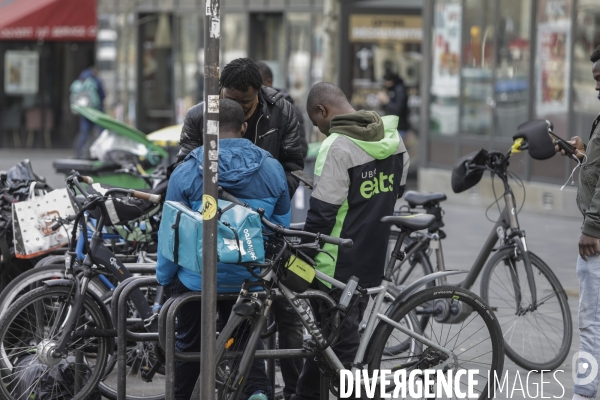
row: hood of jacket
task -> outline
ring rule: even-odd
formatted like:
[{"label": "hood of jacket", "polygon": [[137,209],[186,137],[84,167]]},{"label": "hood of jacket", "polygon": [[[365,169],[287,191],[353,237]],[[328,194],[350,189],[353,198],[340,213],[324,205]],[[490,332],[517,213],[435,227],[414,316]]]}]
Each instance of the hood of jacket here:
[{"label": "hood of jacket", "polygon": [[94,77],[95,78],[92,70],[91,69],[87,69],[83,71],[82,71],[78,79],[83,82],[84,81],[88,78],[90,77]]},{"label": "hood of jacket", "polygon": [[[240,138],[238,139],[224,139],[219,141],[219,154],[218,177],[219,185],[226,189],[234,189],[246,186],[254,173],[258,170],[267,158],[272,156],[270,154],[254,145],[247,139]],[[203,145],[187,155],[186,160],[193,158],[202,170],[203,164]]]},{"label": "hood of jacket", "polygon": [[329,134],[335,133],[346,136],[371,156],[376,159],[383,159],[388,157],[395,153],[400,142],[399,135],[397,129],[399,118],[396,116],[386,116],[382,117],[376,112],[362,110],[351,114],[338,115],[332,118]]}]

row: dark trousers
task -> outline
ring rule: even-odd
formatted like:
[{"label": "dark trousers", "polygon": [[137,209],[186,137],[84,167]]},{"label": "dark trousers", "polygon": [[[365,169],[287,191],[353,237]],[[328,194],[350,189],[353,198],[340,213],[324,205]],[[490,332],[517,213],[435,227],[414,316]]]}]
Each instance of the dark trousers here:
[{"label": "dark trousers", "polygon": [[[180,352],[199,352],[201,348],[200,344],[201,328],[201,314],[198,302],[188,302],[181,307],[177,315],[176,350]],[[189,362],[175,361],[175,400],[190,400],[194,388],[200,373],[200,366],[198,362]],[[240,399],[245,399],[255,392],[261,390],[270,395],[271,387],[266,372],[264,360],[255,359],[249,372],[244,390],[244,394]],[[219,301],[217,305],[218,310],[218,328],[220,332],[227,322],[235,301]],[[165,286],[165,293],[168,298],[191,291],[175,276],[172,282]],[[263,349],[263,342],[259,340],[257,349]]]},{"label": "dark trousers", "polygon": [[[286,299],[276,299],[272,305],[273,316],[277,325],[279,336],[279,349],[301,349],[303,346],[303,326],[299,317],[291,307]],[[304,360],[300,358],[295,359],[284,359],[280,360],[281,373],[285,385],[283,392],[285,400],[289,400],[296,391],[297,383],[304,364]]]},{"label": "dark trousers", "polygon": [[80,117],[79,130],[79,135],[77,139],[76,152],[78,158],[84,158],[85,154],[85,146],[91,135],[93,131],[95,125],[89,120],[84,117]]},{"label": "dark trousers", "polygon": [[[345,320],[340,329],[340,333],[337,340],[332,347],[335,353],[342,363],[346,364],[354,361],[360,342],[360,337],[358,329],[368,302],[368,297],[363,297],[356,306],[351,309],[346,320]],[[296,392],[291,400],[320,400],[320,382],[321,374],[317,362],[314,358],[308,358],[305,363],[297,385]],[[339,301],[342,291],[341,289],[329,289],[320,282],[317,282],[318,289],[326,291],[335,301]],[[321,310],[319,310],[319,305],[311,301],[311,305],[316,318],[320,323],[321,317]],[[344,320],[345,314],[340,312],[340,321]]]}]

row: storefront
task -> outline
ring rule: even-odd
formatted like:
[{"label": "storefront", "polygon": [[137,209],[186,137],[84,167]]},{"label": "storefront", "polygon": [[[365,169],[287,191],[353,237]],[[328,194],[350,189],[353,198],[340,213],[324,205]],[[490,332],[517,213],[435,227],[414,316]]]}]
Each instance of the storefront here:
[{"label": "storefront", "polygon": [[[554,132],[565,139],[577,135],[587,138],[591,123],[600,110],[594,87],[589,56],[600,43],[600,4],[593,0],[429,0],[424,3],[424,25],[433,27],[423,37],[424,52],[422,96],[424,105],[422,117],[430,123],[423,124],[421,156],[424,177],[433,169],[450,169],[458,157],[481,148],[507,150],[519,124],[533,118],[548,119],[554,124]],[[565,182],[574,166],[570,161],[558,157],[545,161],[535,161],[521,153],[511,163],[511,169],[526,180],[556,184]],[[423,188],[432,189],[430,185]]]},{"label": "storefront", "polygon": [[0,2],[0,86],[0,147],[71,147],[78,130],[77,118],[71,114],[69,104],[69,87],[82,71],[94,63],[94,51],[96,36],[96,0],[16,0]]},{"label": "storefront", "polygon": [[[106,59],[102,73],[109,89],[108,98],[116,117],[136,125],[145,133],[170,124],[181,123],[187,110],[202,99],[203,83],[203,17],[201,12],[203,1],[183,0],[166,5],[157,1],[135,3],[131,1],[99,0],[99,36],[98,59]],[[323,0],[228,0],[222,2],[221,17],[221,66],[238,57],[248,57],[266,62],[274,72],[274,87],[286,89],[302,110],[310,87],[323,79]],[[376,110],[380,107],[363,100],[380,89],[384,65],[389,65],[404,77],[414,94],[418,93],[420,46],[422,32],[420,0],[386,0],[377,2],[365,1],[341,1],[339,54],[335,54],[338,61],[338,82],[357,106]],[[306,125],[309,141],[322,139]],[[101,41],[101,37],[110,38],[114,31],[116,40]],[[367,58],[356,58],[356,52]],[[110,45],[115,49],[114,53],[109,52]]]},{"label": "storefront", "polygon": [[[402,79],[410,94],[418,98],[421,66],[421,46],[423,31],[421,3],[412,1],[381,1],[376,4],[366,1],[342,2],[340,61],[340,86],[349,96],[353,105],[358,108],[381,111],[377,97],[377,93],[382,90],[383,77],[386,71],[396,72]],[[418,117],[418,111],[411,113]]]}]

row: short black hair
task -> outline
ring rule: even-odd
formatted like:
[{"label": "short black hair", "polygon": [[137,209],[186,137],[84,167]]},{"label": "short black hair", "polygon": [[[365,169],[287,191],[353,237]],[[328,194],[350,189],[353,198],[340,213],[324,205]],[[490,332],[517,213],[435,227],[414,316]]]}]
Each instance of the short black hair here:
[{"label": "short black hair", "polygon": [[598,46],[590,56],[590,60],[593,64],[594,63],[599,60],[600,60],[600,46]]},{"label": "short black hair", "polygon": [[263,83],[259,68],[253,60],[249,58],[239,58],[232,61],[225,66],[220,76],[220,86],[224,88],[233,89],[237,90],[241,92],[246,92],[251,87],[259,91]]},{"label": "short black hair", "polygon": [[267,80],[269,79],[273,80],[273,74],[271,68],[266,63],[262,61],[255,62],[258,67],[262,77],[263,83]]},{"label": "short black hair", "polygon": [[307,111],[312,112],[320,104],[333,104],[343,102],[349,102],[341,89],[337,86],[331,83],[325,82],[321,82],[314,85],[309,92],[307,99]]},{"label": "short black hair", "polygon": [[230,129],[240,133],[244,120],[244,113],[242,107],[236,102],[230,99],[219,99],[219,121],[220,129]]}]

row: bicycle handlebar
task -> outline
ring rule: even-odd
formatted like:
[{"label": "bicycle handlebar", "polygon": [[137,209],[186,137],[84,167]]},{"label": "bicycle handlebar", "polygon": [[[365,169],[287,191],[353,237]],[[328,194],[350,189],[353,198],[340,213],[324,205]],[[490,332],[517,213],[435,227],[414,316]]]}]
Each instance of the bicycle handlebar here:
[{"label": "bicycle handlebar", "polygon": [[94,182],[93,178],[88,176],[80,176],[81,180],[85,183],[89,185],[93,184]]},{"label": "bicycle handlebar", "polygon": [[[105,196],[108,196],[112,194],[121,194],[129,196],[143,200],[147,200],[153,203],[159,203],[162,197],[158,194],[152,194],[131,189],[111,188],[106,191]],[[67,183],[72,182],[80,191],[85,197],[90,197],[90,195],[80,184],[78,178],[89,185],[93,184],[94,180],[88,176],[83,176],[75,174],[67,178]]]},{"label": "bicycle handlebar", "polygon": [[[287,229],[279,225],[277,225],[271,222],[260,213],[260,210],[257,210],[261,215],[262,222],[266,227],[274,232],[283,236],[296,237],[303,237],[313,239],[317,239],[322,242],[349,248],[353,246],[353,240],[328,236],[329,235],[316,234],[311,232],[294,230]],[[248,206],[234,196],[227,192],[221,187],[218,188],[219,197],[225,200],[238,205]]]}]

